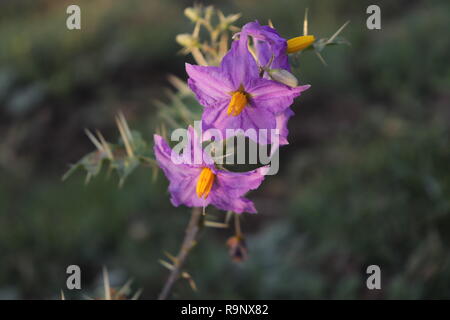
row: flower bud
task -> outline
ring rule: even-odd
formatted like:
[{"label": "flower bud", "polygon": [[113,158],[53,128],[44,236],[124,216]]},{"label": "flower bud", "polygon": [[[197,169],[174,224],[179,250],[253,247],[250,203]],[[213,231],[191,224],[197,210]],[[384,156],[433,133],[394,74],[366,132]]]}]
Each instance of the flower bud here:
[{"label": "flower bud", "polygon": [[180,45],[184,47],[191,48],[197,45],[197,39],[190,34],[180,34],[176,36],[176,40]]},{"label": "flower bud", "polygon": [[189,7],[184,10],[184,12],[185,16],[189,18],[192,22],[196,22],[200,17],[200,12],[199,8],[195,7]]},{"label": "flower bud", "polygon": [[229,249],[229,254],[233,261],[237,262],[241,262],[247,259],[248,255],[248,253],[245,241],[243,237],[241,236],[233,236],[228,239],[226,243]]},{"label": "flower bud", "polygon": [[275,81],[279,82],[291,87],[295,87],[298,85],[298,81],[296,77],[291,73],[286,70],[282,69],[269,69],[268,72],[269,76]]}]

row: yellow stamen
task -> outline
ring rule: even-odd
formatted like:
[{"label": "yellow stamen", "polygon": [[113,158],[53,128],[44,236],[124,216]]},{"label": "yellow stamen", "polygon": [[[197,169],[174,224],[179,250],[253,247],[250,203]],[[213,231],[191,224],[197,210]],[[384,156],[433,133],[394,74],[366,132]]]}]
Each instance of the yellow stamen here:
[{"label": "yellow stamen", "polygon": [[297,52],[305,49],[311,45],[315,41],[315,37],[311,35],[304,35],[306,36],[301,36],[293,38],[287,40],[287,53],[289,54]]},{"label": "yellow stamen", "polygon": [[215,179],[215,175],[212,171],[212,170],[206,167],[204,168],[203,168],[199,176],[197,183],[196,189],[196,193],[199,198],[204,198],[205,200],[208,196],[210,192],[213,185],[213,183]]},{"label": "yellow stamen", "polygon": [[233,93],[231,100],[228,106],[227,114],[229,115],[236,116],[240,114],[247,104],[248,102],[246,93],[241,91],[237,91]]}]

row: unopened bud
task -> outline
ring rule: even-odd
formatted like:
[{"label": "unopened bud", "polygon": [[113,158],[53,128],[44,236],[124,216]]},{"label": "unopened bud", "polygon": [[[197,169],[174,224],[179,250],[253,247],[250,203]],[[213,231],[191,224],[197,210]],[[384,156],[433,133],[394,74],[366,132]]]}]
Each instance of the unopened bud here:
[{"label": "unopened bud", "polygon": [[248,253],[245,241],[243,237],[241,236],[233,236],[228,239],[226,243],[229,249],[229,254],[233,261],[237,262],[241,262],[247,259],[248,255]]},{"label": "unopened bud", "polygon": [[298,85],[298,81],[296,77],[293,74],[286,70],[282,69],[269,69],[268,72],[269,76],[275,81],[282,83],[291,87],[295,87]]}]

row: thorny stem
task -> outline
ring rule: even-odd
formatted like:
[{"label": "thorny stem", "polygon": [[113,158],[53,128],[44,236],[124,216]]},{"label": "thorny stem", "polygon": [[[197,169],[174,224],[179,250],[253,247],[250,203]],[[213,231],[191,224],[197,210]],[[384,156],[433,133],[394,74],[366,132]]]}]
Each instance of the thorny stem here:
[{"label": "thorny stem", "polygon": [[159,296],[158,295],[158,300],[163,300],[167,299],[175,282],[177,281],[180,276],[182,268],[192,248],[195,244],[196,238],[200,229],[200,224],[202,217],[202,212],[201,208],[194,207],[192,211],[191,217],[185,232],[185,236],[180,250],[175,260],[174,266],[167,280],[164,285],[162,290]]}]

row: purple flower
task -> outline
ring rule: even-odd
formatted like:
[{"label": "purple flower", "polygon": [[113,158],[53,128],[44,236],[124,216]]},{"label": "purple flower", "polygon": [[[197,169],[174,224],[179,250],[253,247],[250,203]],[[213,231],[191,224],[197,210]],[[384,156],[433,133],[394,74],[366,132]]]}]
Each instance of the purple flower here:
[{"label": "purple flower", "polygon": [[191,126],[188,131],[188,148],[193,151],[196,150],[202,152],[202,158],[201,163],[189,161],[182,161],[188,159],[192,159],[192,155],[185,157],[172,151],[165,140],[160,135],[154,135],[155,144],[154,149],[157,162],[170,182],[169,189],[172,205],[177,206],[183,204],[189,207],[205,207],[210,204],[222,210],[231,211],[238,213],[248,212],[251,213],[257,213],[252,201],[243,196],[250,190],[258,188],[264,178],[264,174],[269,170],[266,166],[252,171],[240,173],[227,171],[218,169],[212,164],[208,155],[201,148],[197,136]]},{"label": "purple flower", "polygon": [[[275,29],[268,26],[261,26],[258,21],[251,22],[244,25],[240,33],[240,37],[249,37],[247,36],[253,37],[257,60],[260,66],[267,66],[273,69],[284,69],[290,72],[290,67],[288,59],[287,48],[287,40],[281,37]],[[272,62],[270,66],[268,65],[272,58]]]},{"label": "purple flower", "polygon": [[[240,37],[252,37],[253,39],[257,61],[260,66],[267,67],[271,69],[283,69],[289,71],[291,70],[288,58],[288,47],[287,40],[279,35],[279,34],[274,28],[267,26],[263,26],[257,21],[256,21],[245,24],[240,33]],[[277,129],[279,129],[279,144],[282,145],[288,144],[287,138],[288,134],[287,123],[290,117],[294,115],[293,111],[289,108],[280,113],[276,117]],[[265,72],[265,78],[270,78]]]},{"label": "purple flower", "polygon": [[245,24],[240,32],[240,36],[249,37],[249,36],[253,38],[257,58],[259,65],[273,69],[282,69],[290,71],[290,66],[288,60],[288,54],[290,54],[301,51],[311,46],[316,40],[313,35],[308,35],[298,36],[287,40],[279,35],[277,31],[273,28],[268,26],[261,26],[258,21]]},{"label": "purple flower", "polygon": [[[258,141],[264,143],[270,143],[270,130],[277,128],[277,116],[285,111],[292,104],[295,97],[299,96],[301,92],[309,88],[309,85],[301,86],[293,88],[275,81],[261,78],[259,68],[248,49],[248,37],[242,35],[239,40],[233,41],[231,49],[223,59],[219,67],[211,66],[198,66],[186,64],[186,70],[189,76],[188,84],[195,94],[200,103],[205,107],[202,117],[204,129],[214,128],[219,129],[225,138],[227,129],[241,129],[245,131],[253,128],[258,135],[261,129],[266,129],[267,138]],[[246,134],[250,139],[252,135]]]}]

